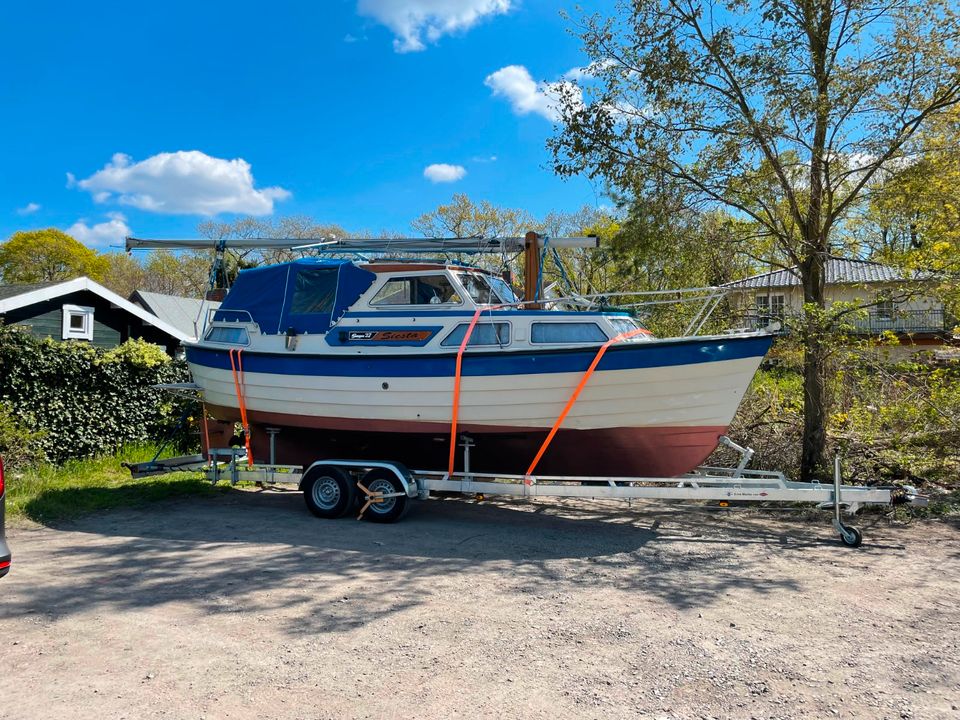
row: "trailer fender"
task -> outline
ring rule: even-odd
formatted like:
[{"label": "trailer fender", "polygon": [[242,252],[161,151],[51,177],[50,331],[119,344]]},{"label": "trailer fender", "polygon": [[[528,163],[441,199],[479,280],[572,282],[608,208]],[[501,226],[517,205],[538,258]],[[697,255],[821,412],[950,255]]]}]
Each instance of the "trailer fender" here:
[{"label": "trailer fender", "polygon": [[403,464],[395,461],[375,461],[340,459],[325,459],[314,461],[304,472],[301,478],[299,489],[303,489],[304,479],[309,477],[312,469],[318,466],[333,466],[338,467],[348,472],[360,470],[364,471],[374,468],[383,468],[393,473],[402,485],[406,494],[410,498],[417,498],[419,493],[417,482],[410,470]]}]

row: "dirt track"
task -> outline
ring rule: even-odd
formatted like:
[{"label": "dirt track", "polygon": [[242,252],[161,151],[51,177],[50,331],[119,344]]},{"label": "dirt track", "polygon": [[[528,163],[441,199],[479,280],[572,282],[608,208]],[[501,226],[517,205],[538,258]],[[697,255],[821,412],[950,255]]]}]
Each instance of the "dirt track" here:
[{"label": "dirt track", "polygon": [[396,526],[314,519],[306,514],[299,494],[234,492],[230,495],[93,516],[57,529],[23,528],[10,531],[15,570],[0,585],[0,717],[9,718],[562,718],[960,718],[960,534],[954,524],[891,526],[879,518],[863,523],[866,544],[856,552],[837,544],[828,526],[737,513],[732,515],[594,502],[471,505],[463,501],[429,501]]}]

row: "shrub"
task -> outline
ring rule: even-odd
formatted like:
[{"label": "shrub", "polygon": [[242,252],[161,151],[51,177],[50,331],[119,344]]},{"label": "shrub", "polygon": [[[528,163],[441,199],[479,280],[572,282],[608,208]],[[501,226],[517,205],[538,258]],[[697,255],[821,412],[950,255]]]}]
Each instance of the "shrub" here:
[{"label": "shrub", "polygon": [[3,458],[6,470],[18,470],[30,465],[34,465],[46,460],[42,445],[43,432],[33,432],[19,423],[11,409],[6,403],[0,402],[0,454]]},{"label": "shrub", "polygon": [[[59,463],[69,458],[83,458],[114,451],[126,444],[142,443],[163,437],[173,427],[183,408],[183,402],[153,387],[157,383],[184,382],[189,376],[185,363],[172,361],[160,348],[140,340],[130,341],[107,352],[86,344],[39,339],[23,332],[0,326],[0,400],[16,415],[16,425],[34,434],[33,439],[48,461]],[[177,444],[184,445],[185,438],[181,435]]]}]

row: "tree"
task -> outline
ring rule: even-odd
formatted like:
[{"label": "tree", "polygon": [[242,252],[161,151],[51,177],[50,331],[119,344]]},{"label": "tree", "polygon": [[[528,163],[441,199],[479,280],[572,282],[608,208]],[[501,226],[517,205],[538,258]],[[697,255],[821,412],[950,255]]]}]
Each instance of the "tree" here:
[{"label": "tree", "polygon": [[105,256],[109,264],[103,282],[105,286],[124,297],[128,297],[136,290],[186,297],[201,298],[208,286],[210,259],[203,253],[174,253],[167,250],[152,250],[143,260],[123,253],[111,253]]},{"label": "tree", "polygon": [[[804,418],[801,476],[808,480],[826,465],[827,348],[823,340],[831,322],[824,303],[825,266],[832,242],[878,172],[895,164],[918,129],[960,100],[960,62],[957,14],[948,0],[664,0],[635,0],[617,17],[585,16],[577,29],[591,61],[582,80],[562,85],[559,130],[549,143],[558,173],[598,175],[623,192],[654,194],[665,182],[683,189],[691,205],[727,207],[760,228],[774,241],[778,254],[797,269],[804,296]],[[750,176],[764,181],[772,192],[758,194]]]},{"label": "tree", "polygon": [[0,275],[5,283],[32,283],[68,280],[85,275],[96,281],[102,280],[108,264],[105,258],[60,230],[50,228],[41,230],[15,232],[5,243],[0,244]]},{"label": "tree", "polygon": [[[314,240],[349,237],[349,233],[341,225],[320,223],[308,216],[285,216],[271,221],[249,217],[240,218],[232,222],[203,221],[198,226],[199,235],[214,240],[227,240],[239,238],[286,238],[303,239],[305,246]],[[224,257],[224,267],[218,269],[218,286],[223,287],[229,284],[239,270],[256,266],[262,263],[274,263],[287,261],[310,254],[310,250],[268,249],[229,249],[229,242]],[[214,251],[199,253],[205,258],[208,266],[214,262]]]},{"label": "tree", "polygon": [[518,237],[533,229],[535,222],[531,215],[525,210],[498,207],[485,200],[476,205],[466,194],[455,194],[448,205],[440,205],[434,210],[420,216],[411,223],[412,228],[426,237],[436,238],[445,237],[463,238],[478,237],[490,238],[501,237]]},{"label": "tree", "polygon": [[960,271],[960,107],[955,107],[934,121],[919,133],[903,163],[882,176],[871,194],[865,218],[868,227],[864,240],[872,256],[883,261],[921,270],[929,270],[955,275]]},{"label": "tree", "polygon": [[126,299],[136,290],[146,289],[146,271],[138,259],[131,254],[119,252],[113,252],[105,255],[107,262],[107,268],[102,282],[104,286]]}]

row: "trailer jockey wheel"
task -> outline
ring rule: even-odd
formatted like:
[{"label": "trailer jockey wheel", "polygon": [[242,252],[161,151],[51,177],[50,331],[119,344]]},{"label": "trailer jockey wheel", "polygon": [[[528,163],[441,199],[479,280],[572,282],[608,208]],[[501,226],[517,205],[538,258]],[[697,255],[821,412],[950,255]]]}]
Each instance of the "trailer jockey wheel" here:
[{"label": "trailer jockey wheel", "polygon": [[862,533],[858,528],[841,524],[839,530],[840,538],[843,544],[852,548],[856,548],[860,546],[862,542]]},{"label": "trailer jockey wheel", "polygon": [[[402,484],[393,471],[383,468],[373,468],[364,475],[360,483],[369,493],[368,497],[360,490],[360,499],[362,503],[369,500],[369,504],[362,513],[362,517],[373,522],[384,523],[396,522],[402,518],[407,509],[409,499]],[[401,494],[391,497],[377,497],[381,495],[391,495],[396,493]]]},{"label": "trailer jockey wheel", "polygon": [[305,502],[311,513],[320,518],[332,519],[341,517],[354,506],[355,498],[355,487],[348,473],[336,466],[320,465],[309,469],[306,476],[301,483]]}]

